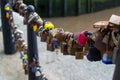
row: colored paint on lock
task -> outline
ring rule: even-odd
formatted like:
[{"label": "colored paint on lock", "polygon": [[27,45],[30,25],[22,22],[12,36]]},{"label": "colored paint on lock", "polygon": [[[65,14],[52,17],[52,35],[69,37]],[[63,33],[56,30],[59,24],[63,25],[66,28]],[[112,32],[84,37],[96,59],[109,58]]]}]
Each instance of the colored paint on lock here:
[{"label": "colored paint on lock", "polygon": [[34,25],[33,27],[33,31],[36,31],[37,29],[37,25]]}]

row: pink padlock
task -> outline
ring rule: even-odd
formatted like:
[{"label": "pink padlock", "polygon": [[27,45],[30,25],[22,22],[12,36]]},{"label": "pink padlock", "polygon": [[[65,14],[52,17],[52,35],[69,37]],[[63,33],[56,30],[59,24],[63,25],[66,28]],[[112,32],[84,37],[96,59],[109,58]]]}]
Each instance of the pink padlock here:
[{"label": "pink padlock", "polygon": [[87,40],[87,36],[85,36],[85,33],[90,31],[87,30],[82,31],[79,35],[78,34],[77,41],[80,46],[85,46],[87,42],[88,38]]}]

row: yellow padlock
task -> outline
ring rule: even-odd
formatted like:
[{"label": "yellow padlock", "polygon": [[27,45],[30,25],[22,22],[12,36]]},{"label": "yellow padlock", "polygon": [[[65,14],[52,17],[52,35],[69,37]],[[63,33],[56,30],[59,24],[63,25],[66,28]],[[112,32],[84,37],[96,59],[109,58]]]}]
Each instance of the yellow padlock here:
[{"label": "yellow padlock", "polygon": [[10,11],[10,7],[8,6],[6,6],[5,9],[5,11]]},{"label": "yellow padlock", "polygon": [[45,21],[44,28],[45,29],[51,29],[55,28],[54,24],[52,22],[48,21],[46,23]]},{"label": "yellow padlock", "polygon": [[25,54],[23,58],[25,59],[23,60],[28,60],[28,56]]},{"label": "yellow padlock", "polygon": [[33,27],[33,31],[36,32],[37,30],[37,25],[34,25]]}]

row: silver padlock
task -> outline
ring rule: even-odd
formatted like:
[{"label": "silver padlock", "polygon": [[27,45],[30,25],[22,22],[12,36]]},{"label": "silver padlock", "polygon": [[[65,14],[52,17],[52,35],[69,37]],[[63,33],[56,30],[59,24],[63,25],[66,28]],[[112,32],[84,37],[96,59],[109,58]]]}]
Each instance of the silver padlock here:
[{"label": "silver padlock", "polygon": [[40,72],[40,67],[36,67],[36,69],[35,76],[38,77],[42,75],[41,70]]}]

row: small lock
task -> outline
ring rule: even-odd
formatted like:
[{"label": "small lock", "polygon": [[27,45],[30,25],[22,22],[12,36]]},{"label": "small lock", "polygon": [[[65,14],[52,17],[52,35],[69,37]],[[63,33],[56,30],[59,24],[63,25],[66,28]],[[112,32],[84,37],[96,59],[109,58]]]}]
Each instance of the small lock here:
[{"label": "small lock", "polygon": [[8,13],[6,13],[6,18],[10,18],[10,14]]},{"label": "small lock", "polygon": [[112,58],[113,54],[104,53],[106,54],[103,55],[102,62],[105,64],[112,64]]},{"label": "small lock", "polygon": [[37,67],[36,69],[35,76],[38,77],[42,75],[40,69],[40,67]]},{"label": "small lock", "polygon": [[25,64],[23,64],[24,73],[27,75],[28,73],[28,66]]},{"label": "small lock", "polygon": [[42,76],[41,75],[40,71],[36,71],[35,74],[36,77]]},{"label": "small lock", "polygon": [[48,44],[47,45],[47,50],[50,51],[54,51],[55,50],[54,45]]},{"label": "small lock", "polygon": [[20,52],[20,59],[24,59],[24,52]]},{"label": "small lock", "polygon": [[66,42],[63,42],[61,45],[61,53],[63,53],[63,55],[68,55],[68,49],[67,51],[68,47],[68,46]]},{"label": "small lock", "polygon": [[75,52],[75,58],[78,59],[83,59],[84,55],[83,57],[83,52]]},{"label": "small lock", "polygon": [[46,75],[43,75],[42,80],[49,80],[44,76]]},{"label": "small lock", "polygon": [[41,71],[40,66],[36,66],[38,67],[35,66],[33,67],[32,68],[32,72],[35,73],[35,76],[38,77],[42,75]]}]

